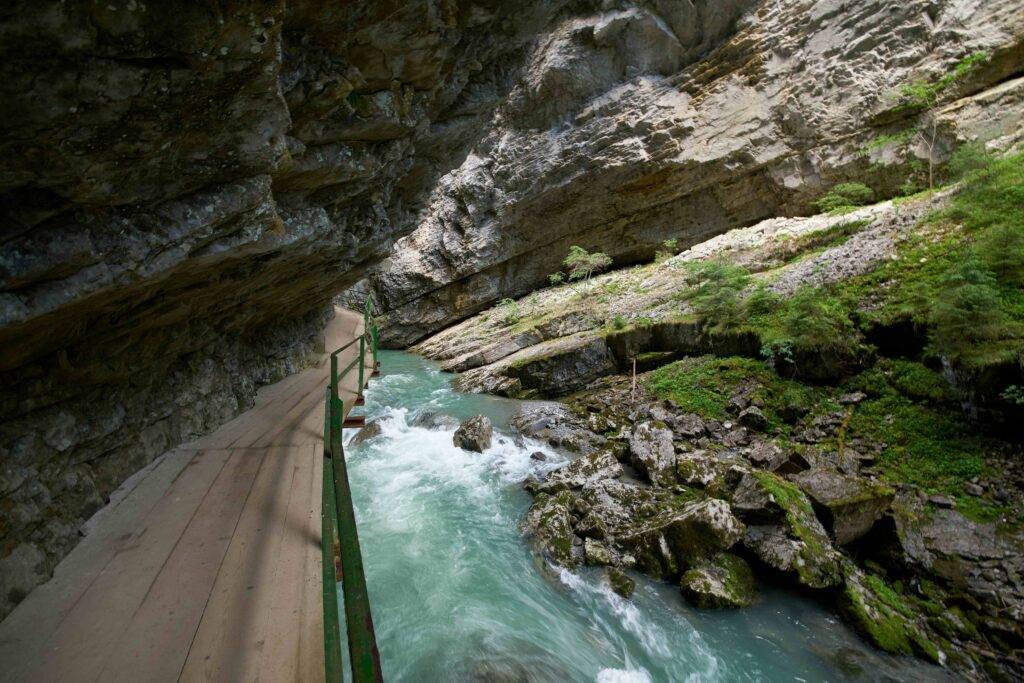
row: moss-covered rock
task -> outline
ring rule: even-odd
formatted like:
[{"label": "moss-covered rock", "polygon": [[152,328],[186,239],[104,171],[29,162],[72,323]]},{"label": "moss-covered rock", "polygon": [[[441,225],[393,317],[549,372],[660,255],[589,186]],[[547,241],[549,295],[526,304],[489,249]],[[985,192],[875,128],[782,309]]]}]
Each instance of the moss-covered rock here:
[{"label": "moss-covered rock", "polygon": [[668,577],[677,576],[685,569],[694,566],[703,559],[732,547],[743,535],[745,527],[733,514],[726,502],[718,499],[707,499],[701,501],[675,506],[670,505],[651,518],[644,520],[619,534],[617,538],[620,545],[630,551],[636,559],[638,568],[656,577]]},{"label": "moss-covered rock", "polygon": [[754,471],[744,477],[734,498],[734,506],[739,496],[743,501],[741,514],[761,523],[748,529],[743,544],[763,562],[779,571],[792,576],[802,585],[814,588],[824,588],[839,585],[842,579],[839,569],[840,555],[832,546],[828,535],[815,515],[811,502],[803,492],[793,484],[770,472]]},{"label": "moss-covered rock", "polygon": [[564,490],[552,495],[542,493],[537,495],[529,511],[523,525],[524,532],[533,538],[538,550],[555,564],[571,568],[579,564],[579,559],[573,551],[575,536],[572,525],[572,509],[574,505],[574,497],[571,492]]},{"label": "moss-covered rock", "polygon": [[672,431],[645,421],[636,425],[628,437],[631,463],[656,486],[669,486],[675,482],[675,473],[676,457],[674,448]]},{"label": "moss-covered rock", "polygon": [[920,615],[897,591],[876,575],[865,573],[847,561],[842,564],[843,588],[838,599],[838,609],[854,627],[879,648],[891,653],[904,655],[917,654],[936,663],[942,663],[946,657],[924,627]]},{"label": "moss-covered rock", "polygon": [[894,491],[889,487],[872,483],[863,478],[846,475],[832,469],[816,468],[795,476],[792,481],[810,498],[819,517],[839,545],[846,545],[866,535],[888,509],[894,497]]},{"label": "moss-covered rock", "polygon": [[731,553],[719,553],[702,561],[684,573],[680,581],[680,587],[683,594],[699,608],[738,608],[751,606],[758,597],[753,573],[745,561]]},{"label": "moss-covered rock", "polygon": [[617,478],[622,474],[623,470],[621,465],[608,449],[581,456],[565,466],[551,473],[543,480],[528,480],[524,487],[533,492],[550,494],[569,489],[580,489],[588,483]]},{"label": "moss-covered rock", "polygon": [[604,543],[589,537],[584,539],[584,556],[586,563],[591,566],[607,566],[613,564],[614,560],[614,555]]},{"label": "moss-covered rock", "polygon": [[609,582],[613,591],[623,597],[628,598],[632,595],[636,587],[635,581],[619,568],[609,567],[607,571]]}]

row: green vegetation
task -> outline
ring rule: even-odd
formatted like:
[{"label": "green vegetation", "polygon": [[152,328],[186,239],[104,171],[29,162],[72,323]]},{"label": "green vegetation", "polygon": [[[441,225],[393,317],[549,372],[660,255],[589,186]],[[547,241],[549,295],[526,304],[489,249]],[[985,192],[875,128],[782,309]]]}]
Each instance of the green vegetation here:
[{"label": "green vegetation", "polygon": [[514,324],[520,321],[521,317],[521,313],[518,305],[516,301],[510,298],[507,298],[500,301],[498,305],[502,312],[501,320],[506,324]]},{"label": "green vegetation", "polygon": [[681,411],[695,413],[703,417],[723,420],[729,418],[729,400],[741,385],[753,385],[751,399],[764,405],[763,410],[771,427],[783,427],[782,415],[787,407],[798,404],[809,405],[822,396],[822,391],[779,376],[764,363],[754,358],[702,356],[686,358],[654,370],[648,377],[647,387],[656,397],[673,400]]},{"label": "green vegetation", "polygon": [[558,285],[564,283],[565,277],[563,273],[559,271],[551,274],[548,277],[548,282],[552,285]]},{"label": "green vegetation", "polygon": [[578,245],[573,245],[563,261],[563,265],[568,269],[568,280],[573,281],[579,281],[588,282],[594,273],[599,272],[609,267],[612,263],[612,259],[606,254],[599,252],[590,253]]},{"label": "green vegetation", "polygon": [[862,345],[858,333],[851,320],[848,307],[838,298],[829,294],[825,289],[804,285],[799,288],[787,299],[779,300],[775,310],[760,314],[751,314],[750,319],[754,328],[759,330],[764,355],[776,365],[783,359],[774,350],[783,348],[791,361],[794,353],[802,352],[815,354],[830,353],[847,356],[857,353]]},{"label": "green vegetation", "polygon": [[935,151],[938,138],[938,118],[935,111],[944,93],[965,77],[976,68],[990,59],[989,53],[980,50],[959,61],[951,71],[936,81],[915,81],[900,88],[899,95],[902,101],[902,107],[919,111],[926,122],[918,129],[916,137],[928,150],[928,188],[935,188]]},{"label": "green vegetation", "polygon": [[929,327],[933,352],[942,354],[961,366],[970,367],[1017,358],[1024,350],[1024,159],[1024,153],[1000,159],[974,159],[968,166],[962,189],[952,201],[950,208],[937,214],[900,249],[900,258],[884,264],[871,273],[842,284],[841,295],[853,308],[868,297],[882,295],[864,321],[892,322],[906,318]]},{"label": "green vegetation", "polygon": [[842,183],[835,186],[823,197],[815,202],[815,206],[823,213],[841,214],[849,211],[857,207],[869,204],[874,200],[875,194],[872,189],[860,183],[850,182],[852,183]]},{"label": "green vegetation", "polygon": [[741,294],[750,281],[750,274],[745,268],[731,264],[723,260],[712,260],[687,263],[685,280],[693,289],[688,294],[693,311],[709,324],[709,332],[716,334],[726,333],[741,327],[744,321],[744,311],[741,305]]},{"label": "green vegetation", "polygon": [[662,249],[656,252],[654,262],[658,264],[667,260],[678,253],[678,241],[675,239],[668,239],[662,243]]},{"label": "green vegetation", "polygon": [[885,444],[877,465],[884,479],[891,482],[913,483],[930,492],[946,494],[957,499],[961,511],[976,519],[987,521],[1008,514],[1006,509],[966,495],[963,486],[973,478],[986,474],[985,454],[994,450],[995,444],[969,425],[961,413],[945,380],[940,374],[919,363],[903,360],[882,360],[875,367],[848,380],[841,389],[865,391],[869,398],[856,407],[847,427],[846,437],[861,438]]},{"label": "green vegetation", "polygon": [[935,662],[941,661],[938,648],[928,640],[919,626],[912,621],[917,612],[906,602],[905,598],[878,577],[870,574],[858,575],[851,566],[844,569],[846,577],[844,590],[839,598],[839,606],[856,627],[880,648],[891,653],[907,655],[917,652]]},{"label": "green vegetation", "polygon": [[623,315],[617,314],[612,320],[610,324],[611,327],[616,330],[620,330],[625,329],[627,325],[627,321]]}]

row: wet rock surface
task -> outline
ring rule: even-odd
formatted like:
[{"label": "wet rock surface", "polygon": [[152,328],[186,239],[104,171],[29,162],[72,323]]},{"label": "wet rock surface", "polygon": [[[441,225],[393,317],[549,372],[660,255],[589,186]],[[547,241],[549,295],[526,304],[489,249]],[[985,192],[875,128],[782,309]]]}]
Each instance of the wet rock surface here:
[{"label": "wet rock surface", "polygon": [[489,448],[492,444],[493,428],[490,419],[479,414],[462,422],[456,430],[453,436],[454,445],[464,449],[481,453]]},{"label": "wet rock surface", "polygon": [[[762,577],[816,593],[871,643],[889,652],[921,657],[974,680],[1016,674],[1024,603],[1018,577],[1024,576],[1024,541],[1018,532],[974,521],[911,486],[889,487],[876,480],[863,457],[850,459],[823,447],[845,421],[810,411],[791,427],[801,440],[791,446],[768,433],[753,430],[733,446],[736,424],[693,414],[651,397],[641,385],[635,401],[630,379],[613,377],[599,382],[564,405],[548,404],[524,409],[512,422],[522,433],[534,436],[562,431],[555,442],[572,443],[577,450],[571,463],[525,485],[536,496],[523,527],[549,561],[565,567],[604,566],[614,590],[625,596],[632,594],[627,572],[636,571],[677,584],[684,598],[701,609],[740,608],[754,604]],[[735,403],[759,394],[750,387],[737,393]],[[844,407],[866,400],[860,397],[837,404]],[[735,415],[748,407],[736,404]]]}]

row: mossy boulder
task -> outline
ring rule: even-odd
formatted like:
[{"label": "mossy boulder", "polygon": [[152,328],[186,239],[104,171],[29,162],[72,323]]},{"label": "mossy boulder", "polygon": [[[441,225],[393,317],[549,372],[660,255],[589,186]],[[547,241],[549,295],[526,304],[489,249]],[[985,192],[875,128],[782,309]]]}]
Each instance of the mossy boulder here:
[{"label": "mossy boulder", "polygon": [[574,549],[575,536],[572,525],[572,510],[575,505],[573,494],[566,490],[551,495],[543,493],[536,496],[523,524],[524,533],[533,537],[536,546],[541,553],[555,564],[571,568],[579,564],[580,559]]},{"label": "mossy boulder", "polygon": [[758,596],[753,572],[744,560],[730,553],[718,553],[711,557],[701,561],[682,575],[680,582],[680,588],[684,596],[700,608],[739,608],[751,606]]},{"label": "mossy boulder", "polygon": [[617,478],[623,473],[623,467],[609,450],[604,450],[578,457],[567,465],[552,472],[543,480],[528,480],[524,487],[532,492],[537,493],[556,493],[563,490],[572,489],[580,489],[591,482]]},{"label": "mossy boulder", "polygon": [[864,478],[846,475],[832,469],[816,468],[792,477],[793,481],[810,499],[817,514],[838,545],[846,545],[866,535],[887,511],[894,497],[894,491],[886,486],[871,483]]},{"label": "mossy boulder", "polygon": [[744,544],[755,556],[767,565],[795,579],[799,584],[813,588],[824,588],[839,585],[842,579],[839,569],[840,554],[834,549],[828,535],[815,514],[811,502],[803,492],[793,484],[770,472],[754,471],[743,477],[733,499],[733,505],[740,517],[755,524],[746,531]]},{"label": "mossy boulder", "polygon": [[730,548],[743,537],[745,527],[735,516],[725,501],[717,499],[706,499],[701,501],[667,506],[654,516],[621,531],[617,537],[618,544],[635,557],[639,569],[656,577],[674,577],[708,557]]},{"label": "mossy boulder", "polygon": [[676,457],[674,448],[672,431],[645,421],[636,425],[628,437],[631,462],[636,469],[645,475],[651,483],[657,486],[668,486],[675,482],[675,473]]},{"label": "mossy boulder", "polygon": [[838,609],[853,626],[869,640],[881,649],[894,654],[908,655],[916,654],[937,663],[942,663],[945,656],[933,641],[923,623],[922,617],[902,595],[878,576],[865,573],[848,561],[844,561],[842,566],[843,588],[838,599]]},{"label": "mossy boulder", "polygon": [[742,479],[749,467],[739,456],[707,450],[698,450],[677,455],[675,478],[679,483],[705,490],[707,494],[716,497],[727,497]]},{"label": "mossy boulder", "polygon": [[612,591],[625,598],[630,598],[636,587],[636,582],[620,569],[613,567],[608,567],[607,574]]},{"label": "mossy boulder", "polygon": [[605,544],[595,539],[589,537],[584,539],[584,557],[587,565],[594,566],[605,566],[612,565],[615,560],[614,554]]}]

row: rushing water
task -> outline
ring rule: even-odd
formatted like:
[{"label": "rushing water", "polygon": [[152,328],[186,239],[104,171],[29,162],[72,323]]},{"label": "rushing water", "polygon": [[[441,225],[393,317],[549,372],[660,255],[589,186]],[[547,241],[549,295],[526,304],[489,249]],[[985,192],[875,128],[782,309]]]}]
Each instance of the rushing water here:
[{"label": "rushing water", "polygon": [[[765,589],[757,606],[741,611],[700,611],[688,606],[673,586],[637,577],[639,587],[630,601],[611,593],[599,570],[556,571],[544,565],[522,539],[518,526],[531,501],[521,481],[539,466],[552,468],[566,459],[536,441],[518,445],[508,436],[507,419],[519,406],[515,401],[456,393],[450,389],[450,377],[419,357],[391,351],[382,355],[383,376],[367,392],[366,415],[382,421],[383,435],[347,450],[370,596],[385,678],[390,681],[765,681],[880,680],[933,678],[935,670],[872,652],[816,602],[776,589]],[[409,427],[414,416],[425,409],[462,417],[487,414],[497,427],[493,448],[481,455],[453,447],[452,432]],[[549,455],[548,463],[537,463],[528,456],[539,449]]]}]

